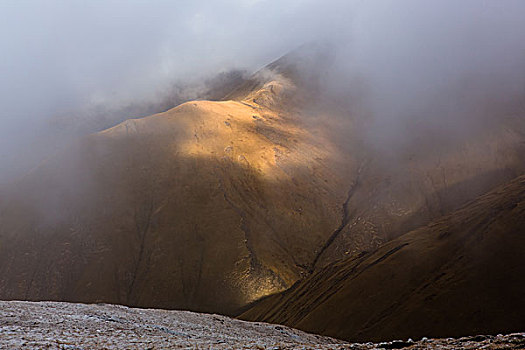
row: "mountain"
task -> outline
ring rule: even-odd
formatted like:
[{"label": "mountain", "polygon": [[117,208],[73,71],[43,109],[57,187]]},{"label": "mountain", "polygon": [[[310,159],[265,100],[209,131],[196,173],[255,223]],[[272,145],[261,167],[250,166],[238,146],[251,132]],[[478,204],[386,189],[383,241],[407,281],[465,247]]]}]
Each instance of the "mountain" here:
[{"label": "mountain", "polygon": [[147,307],[176,308],[231,314],[241,307],[265,295],[286,289],[302,276],[307,265],[314,259],[314,248],[323,244],[338,223],[342,204],[350,181],[344,175],[354,167],[350,158],[341,152],[319,128],[311,130],[303,126],[298,116],[267,106],[276,106],[283,95],[293,90],[293,84],[275,73],[269,82],[264,82],[243,99],[218,102],[194,101],[146,118],[129,120],[114,127],[87,137],[45,162],[3,192],[2,197],[0,239],[0,298],[5,299],[99,301]]},{"label": "mountain", "polygon": [[376,251],[333,263],[320,270],[283,293],[270,296],[256,304],[242,315],[242,319],[278,323],[351,341],[375,341],[395,338],[454,337],[470,334],[495,334],[505,331],[517,331],[525,322],[525,286],[523,256],[525,245],[525,176],[521,176],[428,225],[410,232],[382,246]]},{"label": "mountain", "polygon": [[0,190],[0,299],[11,299],[117,303],[133,306],[193,310],[234,315],[258,299],[289,289],[297,282],[343,258],[359,256],[364,251],[371,251],[406,232],[456,209],[468,201],[525,172],[525,126],[519,112],[495,111],[490,122],[477,123],[475,128],[460,128],[454,133],[436,130],[411,119],[399,123],[399,130],[405,130],[400,142],[385,144],[384,123],[355,108],[360,99],[351,97],[344,103],[327,90],[323,79],[329,73],[332,57],[327,48],[315,45],[298,48],[230,89],[222,101],[190,101],[162,113],[125,122],[82,139],[49,158],[26,175]]}]

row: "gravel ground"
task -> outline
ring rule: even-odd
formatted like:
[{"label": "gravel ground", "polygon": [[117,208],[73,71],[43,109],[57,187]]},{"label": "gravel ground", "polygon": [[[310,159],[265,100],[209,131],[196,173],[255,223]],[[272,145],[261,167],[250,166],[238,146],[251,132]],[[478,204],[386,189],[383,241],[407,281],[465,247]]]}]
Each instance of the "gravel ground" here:
[{"label": "gravel ground", "polygon": [[324,349],[337,348],[337,344],[342,342],[333,339],[309,334],[290,328],[262,323],[246,322],[218,315],[202,314],[185,311],[176,311],[130,308],[122,306],[101,304],[96,305],[49,302],[32,302],[10,301],[0,303],[0,348],[49,349],[160,349],[172,348],[225,349],[237,348],[242,349],[276,348],[293,349],[314,348]]},{"label": "gravel ground", "polygon": [[405,341],[397,341],[375,344],[352,344],[326,337],[319,336],[282,326],[263,323],[246,322],[218,315],[202,314],[185,311],[176,311],[130,308],[122,306],[101,304],[93,305],[51,302],[42,302],[0,301],[0,349],[165,349],[170,348],[205,349],[376,349],[384,348],[429,349],[525,349],[525,333],[493,336],[476,336],[457,339],[424,339],[417,342]]}]

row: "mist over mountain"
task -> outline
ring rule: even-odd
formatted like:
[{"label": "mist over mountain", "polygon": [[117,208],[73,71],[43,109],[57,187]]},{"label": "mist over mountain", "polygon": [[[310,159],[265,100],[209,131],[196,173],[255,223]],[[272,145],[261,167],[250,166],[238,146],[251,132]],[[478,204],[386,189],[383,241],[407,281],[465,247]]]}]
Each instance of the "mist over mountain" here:
[{"label": "mist over mountain", "polygon": [[0,45],[6,54],[0,61],[2,110],[0,120],[0,299],[122,304],[127,306],[190,310],[281,323],[330,336],[361,341],[426,335],[443,336],[519,331],[524,312],[519,256],[524,212],[521,207],[525,169],[525,44],[523,40],[525,4],[520,1],[291,1],[279,2],[245,0],[179,3],[159,0],[149,3],[3,2],[0,6]]},{"label": "mist over mountain", "polygon": [[[404,139],[404,125],[417,116],[429,128],[449,130],[456,128],[461,115],[488,114],[485,110],[507,108],[511,114],[522,107],[524,46],[519,34],[525,29],[522,21],[523,5],[520,1],[463,1],[425,2],[413,1],[290,1],[275,3],[268,1],[223,1],[180,3],[159,0],[148,4],[133,0],[124,6],[118,1],[91,3],[52,1],[25,3],[6,1],[0,5],[2,59],[0,63],[2,110],[0,177],[6,181],[15,174],[19,175],[65,144],[53,120],[88,119],[83,125],[97,125],[98,129],[121,122],[128,107],[132,117],[158,112],[147,106],[158,105],[168,109],[183,101],[201,97],[194,89],[201,90],[206,80],[221,72],[236,70],[255,71],[269,62],[306,42],[319,41],[331,43],[334,55],[318,68],[323,92],[340,102],[352,101],[351,110],[381,125],[371,132],[374,144],[387,143],[386,149]],[[190,87],[168,103],[173,86]],[[101,110],[122,116],[100,123]],[[470,129],[476,122],[458,123],[464,129]],[[86,132],[97,131],[85,127]]]}]

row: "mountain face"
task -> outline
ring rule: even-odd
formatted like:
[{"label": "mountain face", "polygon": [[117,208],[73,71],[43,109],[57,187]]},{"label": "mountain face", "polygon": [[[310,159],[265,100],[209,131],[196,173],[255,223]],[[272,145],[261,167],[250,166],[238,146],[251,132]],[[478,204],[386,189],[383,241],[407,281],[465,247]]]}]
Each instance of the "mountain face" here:
[{"label": "mountain face", "polygon": [[354,163],[326,137],[321,129],[311,130],[305,128],[297,117],[265,106],[277,105],[282,95],[293,89],[292,83],[283,78],[263,83],[245,99],[219,102],[201,101],[189,102],[163,113],[141,119],[129,120],[115,127],[90,136],[44,163],[13,186],[3,196],[0,256],[0,297],[4,299],[41,299],[106,302],[166,308],[182,308],[231,314],[239,308],[265,295],[286,289],[302,276],[315,256],[315,247],[322,246],[340,219],[340,210],[350,181],[343,175],[353,171]]},{"label": "mountain face", "polygon": [[455,336],[517,330],[525,323],[525,299],[522,294],[525,289],[523,254],[525,247],[525,176],[521,176],[470,203],[449,215],[391,241],[372,253],[368,253],[331,264],[284,292],[264,299],[242,315],[242,319],[279,323],[352,341],[385,340],[393,338]]},{"label": "mountain face", "polygon": [[299,280],[333,267],[333,263],[341,258],[362,259],[362,251],[371,251],[408,231],[456,209],[468,201],[525,172],[524,126],[519,115],[493,116],[501,122],[454,134],[430,132],[409,121],[399,127],[408,135],[394,147],[382,141],[381,125],[358,113],[352,114],[323,93],[322,68],[331,58],[323,51],[301,48],[271,64],[227,93],[223,101],[189,101],[165,112],[140,119],[132,119],[81,140],[46,161],[0,193],[0,299],[53,300],[118,303],[135,306],[184,309],[235,314],[257,299],[286,290]]}]

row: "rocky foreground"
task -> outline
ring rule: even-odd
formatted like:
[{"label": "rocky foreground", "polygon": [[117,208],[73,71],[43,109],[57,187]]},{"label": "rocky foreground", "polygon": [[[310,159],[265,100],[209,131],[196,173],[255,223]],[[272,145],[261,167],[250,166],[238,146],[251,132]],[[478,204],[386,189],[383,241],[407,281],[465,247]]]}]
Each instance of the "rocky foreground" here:
[{"label": "rocky foreground", "polygon": [[50,302],[41,302],[1,301],[0,306],[0,348],[13,349],[155,349],[178,348],[205,349],[394,349],[404,348],[409,349],[525,349],[525,333],[493,336],[476,336],[457,339],[423,339],[419,341],[397,341],[381,343],[353,344],[326,337],[306,333],[287,327],[263,323],[246,322],[218,315],[202,314],[185,311],[173,311],[153,309],[141,309],[105,304],[93,305]]}]

